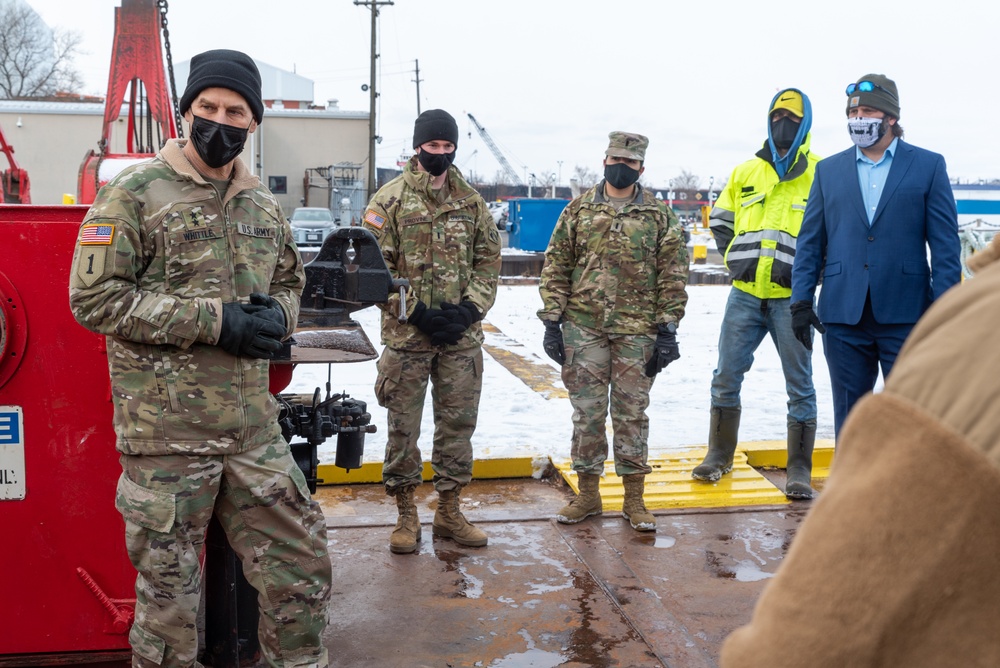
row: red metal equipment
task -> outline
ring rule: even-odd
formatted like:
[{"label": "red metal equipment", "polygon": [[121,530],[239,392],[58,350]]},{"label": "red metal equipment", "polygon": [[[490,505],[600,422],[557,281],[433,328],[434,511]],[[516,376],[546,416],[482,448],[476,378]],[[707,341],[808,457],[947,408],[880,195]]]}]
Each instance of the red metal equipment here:
[{"label": "red metal equipment", "polygon": [[[0,206],[0,226],[4,239],[4,258],[0,273],[0,528],[6,546],[0,552],[0,572],[5,573],[3,603],[0,607],[0,665],[61,665],[76,657],[129,660],[128,632],[133,612],[135,572],[124,550],[124,523],[114,504],[116,482],[121,470],[117,460],[104,338],[79,327],[67,305],[69,261],[86,207]],[[34,663],[18,663],[12,654]]]},{"label": "red metal equipment", "polygon": [[[121,7],[115,9],[115,28],[102,137],[98,144],[98,151],[90,150],[85,156],[79,172],[77,201],[82,204],[94,203],[98,189],[130,164],[151,158],[167,140],[178,136],[178,122],[167,84],[160,30],[165,24],[166,0],[122,0]],[[127,149],[123,154],[110,153],[110,145],[113,126],[117,121],[127,91],[128,97]]]},{"label": "red metal equipment", "polygon": [[[67,302],[70,262],[86,206],[0,206],[0,238],[4,238],[4,260],[0,270],[0,533],[4,538],[0,567],[5,579],[0,616],[0,667],[83,664],[122,668],[131,656],[127,635],[133,620],[135,572],[124,549],[124,523],[113,502],[119,476],[105,340],[76,324]],[[316,261],[306,267],[307,281],[295,341],[272,367],[272,389],[276,394],[288,384],[294,364],[373,360],[377,353],[350,313],[387,299],[394,284],[374,237],[363,228],[341,228],[327,239]],[[224,537],[210,538],[205,560],[205,613],[206,665],[235,666],[256,660],[256,595],[243,578]],[[312,397],[279,395],[281,429],[314,492],[317,481],[319,444],[333,435],[338,437],[336,465],[348,469],[360,467],[365,435],[374,431],[365,403],[338,394],[321,400],[319,388]],[[243,603],[232,606],[234,591]]]},{"label": "red metal equipment", "polygon": [[14,148],[8,144],[0,127],[0,151],[5,155],[10,169],[0,171],[0,203],[19,204],[30,204],[30,185],[27,171],[19,167],[14,155]]}]

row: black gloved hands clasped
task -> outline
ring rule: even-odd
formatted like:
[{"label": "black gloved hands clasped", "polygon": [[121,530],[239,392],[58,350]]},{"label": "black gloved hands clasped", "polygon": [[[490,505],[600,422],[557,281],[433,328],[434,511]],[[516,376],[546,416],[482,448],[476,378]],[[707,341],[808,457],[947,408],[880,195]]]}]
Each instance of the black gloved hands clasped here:
[{"label": "black gloved hands clasped", "polygon": [[565,364],[565,348],[560,323],[552,320],[544,320],[545,332],[543,342],[543,348],[547,355],[554,361],[561,365]]},{"label": "black gloved hands clasped", "polygon": [[[408,322],[430,337],[432,344],[436,346],[452,345],[456,344],[471,323],[469,312],[460,305],[442,303],[442,308],[429,308],[422,301],[418,301],[413,312],[409,317]],[[472,308],[478,317],[478,310],[469,303]]]},{"label": "black gloved hands clasped", "polygon": [[268,307],[260,305],[233,303],[224,303],[223,307],[221,332],[217,345],[229,354],[236,356],[247,356],[259,359],[271,359],[282,347],[281,339],[286,334],[285,325],[257,315]]},{"label": "black gloved hands clasped", "polygon": [[795,302],[790,305],[792,328],[795,338],[803,344],[807,350],[812,350],[812,335],[811,328],[815,327],[818,332],[822,335],[826,331],[824,327],[813,309],[812,302],[803,300]]},{"label": "black gloved hands clasped", "polygon": [[476,306],[471,302],[466,300],[456,305],[445,302],[441,303],[441,316],[448,321],[439,327],[437,331],[431,335],[432,345],[455,345],[470,326],[481,319],[482,315]]},{"label": "black gloved hands clasped", "polygon": [[657,336],[654,343],[652,356],[646,364],[644,372],[647,377],[653,378],[668,365],[672,362],[680,358],[679,347],[676,338],[676,325],[672,323],[661,324],[657,325]]}]

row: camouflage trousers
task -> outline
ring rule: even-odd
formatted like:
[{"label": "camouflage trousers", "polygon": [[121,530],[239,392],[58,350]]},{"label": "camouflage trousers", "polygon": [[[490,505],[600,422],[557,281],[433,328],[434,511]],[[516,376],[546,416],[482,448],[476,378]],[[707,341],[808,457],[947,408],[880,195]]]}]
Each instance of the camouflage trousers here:
[{"label": "camouflage trousers", "polygon": [[199,666],[197,618],[202,595],[201,561],[207,526],[214,512],[242,564],[247,581],[259,592],[260,619],[258,633],[263,657],[271,667],[326,667],[329,659],[320,639],[326,626],[332,578],[325,521],[319,505],[312,501],[303,474],[292,458],[287,445],[282,441],[239,454],[224,456],[121,456],[123,472],[117,488],[116,504],[125,519],[127,552],[137,571],[135,622],[129,635],[135,668]]},{"label": "camouflage trousers", "polygon": [[468,484],[472,476],[473,455],[471,438],[476,428],[481,391],[483,358],[481,346],[469,349],[428,352],[401,351],[386,347],[379,361],[375,393],[379,404],[388,410],[388,437],[383,469],[383,482],[390,495],[400,488],[421,483],[423,465],[418,443],[428,380],[432,383],[434,431],[431,463],[435,488],[439,491],[458,489]]},{"label": "camouflage trousers", "polygon": [[653,337],[645,335],[610,335],[577,326],[567,321],[562,326],[567,361],[562,368],[562,378],[573,408],[573,430],[571,452],[573,470],[584,473],[601,474],[608,454],[607,421],[609,405],[613,431],[613,450],[616,474],[620,476],[639,473],[650,473],[652,469],[647,465],[648,443],[648,418],[645,413],[653,380],[644,375],[644,365],[652,353]]}]

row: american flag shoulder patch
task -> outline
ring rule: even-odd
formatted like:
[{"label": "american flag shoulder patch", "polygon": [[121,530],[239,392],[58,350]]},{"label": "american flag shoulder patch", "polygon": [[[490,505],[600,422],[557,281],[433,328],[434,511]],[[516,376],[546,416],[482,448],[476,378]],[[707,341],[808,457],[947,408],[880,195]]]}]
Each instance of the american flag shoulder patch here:
[{"label": "american flag shoulder patch", "polygon": [[376,228],[381,229],[384,224],[386,219],[378,214],[373,210],[369,209],[364,216],[364,220]]},{"label": "american flag shoulder patch", "polygon": [[80,245],[111,245],[113,237],[115,225],[111,224],[88,224],[83,227],[80,238]]}]

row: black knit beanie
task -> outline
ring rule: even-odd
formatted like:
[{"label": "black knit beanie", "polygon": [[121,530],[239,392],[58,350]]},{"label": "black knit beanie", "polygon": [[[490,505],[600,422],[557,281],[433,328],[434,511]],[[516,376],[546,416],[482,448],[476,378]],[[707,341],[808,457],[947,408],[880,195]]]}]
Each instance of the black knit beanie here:
[{"label": "black knit beanie", "polygon": [[444,110],[433,109],[425,111],[419,115],[415,122],[413,136],[413,148],[415,149],[427,142],[434,140],[448,140],[457,146],[459,133],[457,124],[454,118]]},{"label": "black knit beanie", "polygon": [[190,69],[186,87],[180,101],[180,113],[185,114],[199,93],[207,88],[218,87],[229,89],[241,95],[248,104],[257,123],[261,122],[264,109],[261,89],[262,85],[259,71],[253,60],[246,54],[235,50],[217,49],[195,55],[190,62]]},{"label": "black knit beanie", "polygon": [[860,86],[863,82],[869,82],[874,85],[872,91],[863,91],[859,88],[848,94],[847,114],[851,109],[860,106],[867,106],[881,111],[898,119],[900,115],[900,107],[898,93],[895,82],[882,74],[866,74],[857,80],[856,85]]}]

